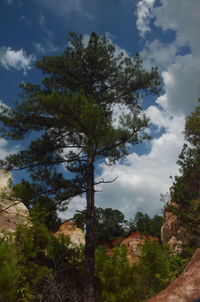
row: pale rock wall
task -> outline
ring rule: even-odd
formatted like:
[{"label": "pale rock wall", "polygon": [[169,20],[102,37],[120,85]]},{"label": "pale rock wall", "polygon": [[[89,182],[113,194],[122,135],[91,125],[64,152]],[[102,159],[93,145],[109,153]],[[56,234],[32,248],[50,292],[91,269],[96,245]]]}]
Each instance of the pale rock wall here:
[{"label": "pale rock wall", "polygon": [[58,237],[62,234],[69,237],[71,241],[72,245],[79,246],[84,246],[85,244],[85,235],[83,231],[79,228],[78,229],[74,222],[70,220],[71,221],[66,221],[61,224],[58,231],[55,234],[56,237]]},{"label": "pale rock wall", "polygon": [[18,225],[28,225],[29,223],[29,212],[25,205],[21,202],[18,200],[5,200],[0,199],[0,231],[13,232],[15,232]]},{"label": "pale rock wall", "polygon": [[[182,250],[182,245],[187,244],[188,240],[186,232],[182,226],[181,227],[181,222],[177,215],[172,212],[172,211],[169,210],[165,212],[164,219],[164,223],[161,229],[161,239],[163,243],[168,245],[171,251],[175,253],[180,253]],[[181,211],[180,207],[175,203],[171,203],[171,206],[177,209],[177,211]]]},{"label": "pale rock wall", "polygon": [[6,196],[1,196],[1,194],[4,194],[9,193],[10,189],[9,185],[11,181],[11,174],[8,172],[0,171],[0,231],[12,232],[16,231],[16,227],[19,225],[27,225],[29,222],[29,212],[26,206],[19,200],[15,199],[9,200],[4,197]]}]

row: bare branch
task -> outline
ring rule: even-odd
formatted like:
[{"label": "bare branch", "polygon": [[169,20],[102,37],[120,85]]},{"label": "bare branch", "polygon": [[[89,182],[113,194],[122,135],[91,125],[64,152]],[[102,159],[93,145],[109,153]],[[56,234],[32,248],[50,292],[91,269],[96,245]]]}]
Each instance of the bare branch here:
[{"label": "bare branch", "polygon": [[116,179],[117,181],[118,176],[117,176],[113,179],[105,181],[104,179],[103,179],[98,182],[97,182],[93,185],[98,185],[103,183],[104,184],[113,183]]}]

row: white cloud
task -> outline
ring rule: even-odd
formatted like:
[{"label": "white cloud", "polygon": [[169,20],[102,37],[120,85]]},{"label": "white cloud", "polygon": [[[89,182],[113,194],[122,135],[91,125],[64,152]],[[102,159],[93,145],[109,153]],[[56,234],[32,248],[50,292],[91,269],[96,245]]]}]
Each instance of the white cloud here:
[{"label": "white cloud", "polygon": [[182,134],[184,128],[185,118],[194,108],[197,103],[196,99],[200,96],[199,86],[200,82],[200,57],[199,53],[200,45],[199,33],[200,23],[199,13],[200,9],[200,2],[196,0],[182,0],[181,3],[177,0],[161,0],[159,8],[154,6],[155,0],[142,0],[138,2],[137,11],[137,26],[143,38],[145,33],[151,30],[150,18],[155,18],[154,25],[165,31],[172,31],[176,34],[171,36],[170,42],[160,40],[158,35],[153,41],[148,41],[145,48],[142,52],[142,57],[147,68],[153,65],[158,65],[161,69],[164,87],[164,92],[157,100],[157,105],[150,106],[146,111],[146,115],[150,118],[153,125],[157,127],[159,131],[163,130],[162,134],[158,137],[147,143],[150,150],[149,154],[139,155],[134,152],[129,155],[124,162],[120,162],[112,167],[106,165],[102,165],[102,172],[99,178],[112,179],[116,176],[119,178],[113,183],[101,185],[98,189],[103,191],[96,194],[97,206],[117,208],[125,213],[126,217],[133,218],[136,212],[140,210],[151,214],[160,213],[161,209],[163,205],[160,201],[160,194],[168,191],[172,181],[169,176],[173,176],[178,174],[178,166],[176,163],[184,142],[184,138]]},{"label": "white cloud", "polygon": [[152,17],[151,12],[153,8],[155,1],[156,0],[142,0],[138,1],[136,13],[137,17],[137,20],[136,25],[138,29],[141,36],[144,37],[145,34],[149,31],[150,31],[150,27],[149,25],[151,17]]},{"label": "white cloud", "polygon": [[182,133],[184,126],[184,119],[194,108],[197,104],[197,99],[200,95],[199,87],[200,79],[200,58],[199,51],[200,45],[199,34],[200,20],[199,15],[200,7],[200,3],[195,0],[183,0],[181,3],[177,0],[161,0],[161,5],[158,7],[153,6],[155,1],[148,1],[142,0],[138,2],[137,11],[137,26],[141,36],[144,37],[145,33],[151,30],[150,25],[150,19],[155,18],[154,25],[161,28],[162,31],[171,30],[175,33],[170,42],[159,40],[160,36],[151,41],[146,41],[146,46],[142,52],[142,56],[146,69],[154,65],[158,65],[162,73],[164,92],[156,101],[159,106],[151,106],[146,110],[146,114],[151,120],[154,125],[160,130],[164,130],[164,133],[158,138],[154,138],[151,143],[150,153],[140,156],[135,153],[128,155],[126,163],[119,163],[112,169],[103,165],[103,176],[108,178],[113,174],[119,176],[118,180],[114,183],[103,189],[104,191],[99,198],[100,204],[104,206],[111,204],[124,212],[130,217],[134,215],[136,211],[140,210],[150,213],[155,214],[162,206],[159,200],[159,195],[166,192],[171,184],[170,175],[176,175],[178,172],[178,167],[176,163],[184,141]]},{"label": "white cloud", "polygon": [[197,99],[200,95],[200,91],[199,87],[200,81],[200,56],[193,56],[191,54],[184,56],[176,56],[176,62],[168,67],[167,70],[162,73],[165,89],[165,94],[161,95],[157,100],[157,103],[165,109],[169,111],[173,114],[183,114],[188,115],[194,108],[197,104]]},{"label": "white cloud", "polygon": [[176,34],[176,38],[177,42],[181,45],[187,45],[191,48],[193,53],[199,53],[200,44],[199,33],[200,20],[199,16],[200,6],[200,2],[196,0],[182,0],[181,3],[177,0],[169,1],[171,0],[162,0],[159,7],[154,8],[153,13],[156,19],[155,21],[155,25],[162,28],[164,30],[173,30]]},{"label": "white cloud", "polygon": [[73,217],[76,212],[76,210],[81,211],[85,209],[86,205],[86,201],[84,197],[77,197],[73,199],[70,202],[66,211],[58,211],[58,214],[61,219],[64,220],[73,218]]},{"label": "white cloud", "polygon": [[161,28],[164,31],[169,30],[173,31],[175,35],[172,41],[163,43],[158,39],[146,43],[146,47],[142,52],[142,57],[147,67],[154,65],[159,66],[161,70],[164,84],[164,94],[158,98],[157,103],[172,114],[181,114],[188,115],[194,108],[197,104],[197,99],[200,95],[199,85],[200,83],[200,56],[199,52],[200,46],[199,34],[200,20],[199,15],[200,3],[195,0],[188,1],[184,0],[180,3],[179,1],[162,0],[160,6],[152,8],[151,12],[155,19],[154,25]]},{"label": "white cloud", "polygon": [[142,59],[144,60],[145,67],[149,68],[155,65],[161,67],[159,68],[163,69],[167,66],[174,63],[175,61],[175,57],[179,49],[176,44],[177,43],[172,43],[168,44],[164,43],[157,39],[154,40],[150,42],[148,40],[145,47],[141,52]]},{"label": "white cloud", "polygon": [[1,47],[0,50],[0,63],[4,68],[8,70],[12,68],[13,68],[20,71],[21,69],[25,75],[27,71],[30,70],[35,59],[36,58],[32,55],[27,55],[25,51],[22,49],[18,50],[14,50],[10,47]]},{"label": "white cloud", "polygon": [[[171,35],[170,42],[159,40],[160,36],[158,36],[152,41],[148,41],[145,48],[142,53],[145,64],[148,68],[153,65],[158,65],[161,69],[164,86],[164,92],[157,100],[157,106],[150,106],[146,111],[147,115],[159,130],[163,129],[164,131],[158,138],[154,138],[148,145],[150,152],[140,156],[134,152],[129,155],[125,162],[119,162],[113,167],[103,165],[100,177],[106,180],[118,176],[118,179],[114,183],[100,186],[101,193],[97,193],[97,206],[118,208],[130,218],[134,216],[136,211],[140,210],[152,214],[158,213],[162,207],[160,200],[160,194],[167,192],[171,183],[170,175],[174,176],[178,174],[178,167],[176,163],[184,141],[182,133],[184,128],[185,116],[191,112],[197,103],[196,100],[200,95],[199,87],[200,81],[200,57],[199,53],[200,45],[199,33],[200,23],[199,13],[200,9],[200,2],[196,0],[182,0],[181,3],[177,0],[160,0],[160,6],[155,7],[156,0],[139,0],[137,7],[137,27],[142,37],[151,30],[151,25],[150,21],[154,18],[154,26],[159,27],[163,31],[173,31],[175,35]],[[56,8],[56,1],[50,0],[50,7],[55,9],[61,15],[74,11],[84,12],[82,1],[69,2],[68,9],[61,0]],[[83,208],[85,204],[84,199],[81,203],[77,198],[74,203],[74,207]],[[69,212],[72,213],[73,205]],[[63,6],[61,11],[61,2]]]},{"label": "white cloud", "polygon": [[114,183],[106,185],[105,184],[101,186],[102,193],[97,194],[97,204],[103,207],[110,207],[117,208],[123,212],[127,216],[125,217],[133,218],[135,214],[139,210],[150,214],[161,213],[162,205],[160,201],[160,193],[166,193],[171,183],[170,175],[176,175],[178,172],[176,161],[183,145],[183,140],[182,131],[184,123],[184,117],[176,117],[172,118],[168,115],[164,113],[154,106],[153,106],[147,110],[147,116],[153,119],[153,123],[159,126],[165,126],[166,132],[161,135],[158,139],[154,139],[151,143],[151,153],[140,156],[135,153],[130,154],[124,163],[119,163],[112,167],[103,165],[102,177],[106,180],[118,176],[118,179]]}]

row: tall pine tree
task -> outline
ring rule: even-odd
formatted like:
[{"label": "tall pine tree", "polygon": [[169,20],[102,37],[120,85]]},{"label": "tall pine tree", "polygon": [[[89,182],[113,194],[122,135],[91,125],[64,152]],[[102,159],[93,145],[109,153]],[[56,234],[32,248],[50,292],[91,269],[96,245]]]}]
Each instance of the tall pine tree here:
[{"label": "tall pine tree", "polygon": [[[74,197],[81,194],[86,194],[87,206],[86,240],[85,255],[85,289],[84,302],[95,302],[95,229],[94,225],[95,189],[95,169],[99,160],[108,159],[111,164],[128,154],[128,146],[141,142],[145,137],[144,130],[149,122],[141,112],[140,101],[144,93],[151,94],[158,94],[159,78],[157,69],[153,68],[150,72],[143,69],[139,54],[132,58],[125,57],[123,53],[116,55],[115,48],[108,38],[99,36],[95,33],[91,34],[87,45],[85,46],[81,35],[71,33],[68,46],[64,54],[57,56],[47,56],[37,63],[37,67],[43,71],[44,77],[40,84],[25,83],[21,84],[22,90],[22,101],[12,109],[3,106],[0,118],[3,125],[1,129],[1,135],[7,139],[22,140],[32,132],[32,141],[26,149],[8,157],[1,163],[1,167],[8,170],[19,169],[25,169],[29,172],[32,179],[35,196],[46,195],[53,199],[59,204],[66,203]],[[115,121],[117,111],[118,122]]]}]

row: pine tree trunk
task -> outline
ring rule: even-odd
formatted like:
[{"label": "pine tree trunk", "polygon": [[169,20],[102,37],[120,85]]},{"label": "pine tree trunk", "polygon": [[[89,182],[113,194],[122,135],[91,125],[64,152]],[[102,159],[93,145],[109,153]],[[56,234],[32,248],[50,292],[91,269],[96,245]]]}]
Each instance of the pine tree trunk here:
[{"label": "pine tree trunk", "polygon": [[86,234],[85,257],[85,285],[84,290],[85,288],[84,297],[84,302],[95,302],[95,267],[95,218],[94,195],[94,169],[93,162],[92,162],[88,164],[87,185],[87,207],[86,230]]}]

